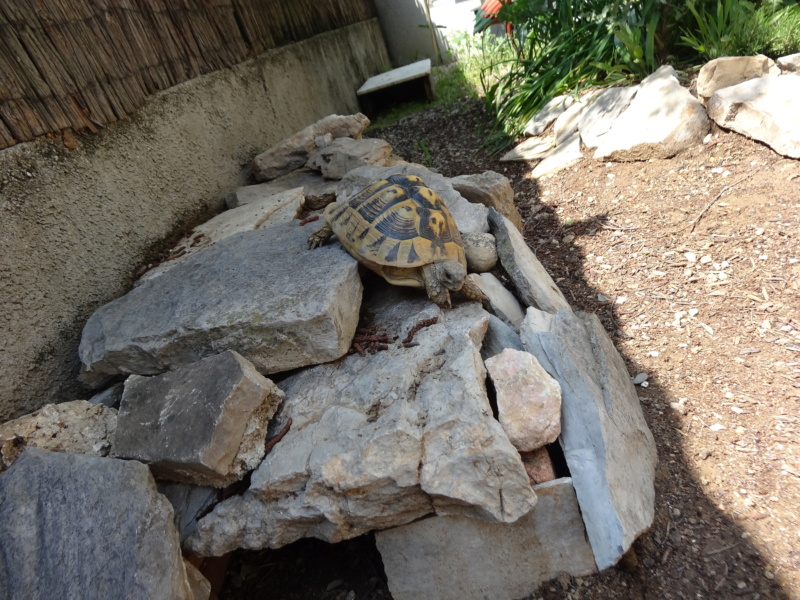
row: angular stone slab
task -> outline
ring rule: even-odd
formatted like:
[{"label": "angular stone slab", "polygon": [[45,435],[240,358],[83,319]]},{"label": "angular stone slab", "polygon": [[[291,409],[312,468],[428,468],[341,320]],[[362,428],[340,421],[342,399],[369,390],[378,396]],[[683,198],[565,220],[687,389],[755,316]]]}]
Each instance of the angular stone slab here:
[{"label": "angular stone slab", "polygon": [[556,119],[554,126],[554,133],[557,146],[561,146],[567,143],[578,130],[579,124],[586,112],[591,106],[597,97],[601,94],[601,90],[592,90],[583,96]]},{"label": "angular stone slab", "polygon": [[[609,131],[614,121],[626,110],[639,90],[638,86],[618,87],[610,88],[602,92],[582,116],[578,124],[578,129],[582,144],[589,149],[593,149],[600,145],[604,135]],[[593,153],[589,152],[589,157]]]},{"label": "angular stone slab", "polygon": [[344,201],[374,182],[396,174],[414,175],[420,177],[428,187],[440,195],[452,214],[460,233],[484,233],[489,231],[487,216],[487,208],[482,205],[469,202],[455,190],[448,179],[421,166],[409,163],[405,163],[389,167],[364,167],[351,171],[342,179],[337,196],[337,201]]},{"label": "angular stone slab", "polygon": [[494,208],[508,219],[520,230],[522,229],[522,220],[514,202],[514,192],[508,178],[493,171],[486,171],[479,174],[464,175],[452,178],[450,182],[455,190],[470,202],[481,204],[485,206]]},{"label": "angular stone slab", "polygon": [[578,133],[574,132],[566,138],[557,146],[547,153],[532,171],[533,178],[540,178],[550,174],[556,173],[570,166],[585,158],[581,152],[580,137]]},{"label": "angular stone slab", "polygon": [[601,569],[614,565],[630,547],[634,540],[652,524],[654,513],[654,476],[657,459],[653,437],[644,419],[637,395],[621,357],[595,315],[562,310],[553,315],[530,308],[522,327],[521,336],[526,349],[537,358],[542,367],[562,386],[562,431],[559,439],[572,477],[578,500],[597,565]]},{"label": "angular stone slab", "polygon": [[325,179],[318,173],[305,168],[297,170],[265,183],[240,187],[226,196],[226,206],[231,209],[262,200],[282,192],[302,188],[305,201],[305,208],[309,210],[319,210],[336,200],[336,192],[339,182]]},{"label": "angular stone slab", "polygon": [[487,370],[496,390],[498,413],[498,419],[512,444],[521,452],[531,452],[555,441],[560,432],[561,387],[542,367],[531,353],[506,348],[502,353],[485,361]]},{"label": "angular stone slab", "polygon": [[569,309],[569,304],[558,287],[536,257],[525,241],[521,233],[506,219],[496,211],[490,210],[489,218],[493,233],[496,239],[498,253],[501,263],[513,282],[522,301],[528,306],[533,306],[552,313],[564,308]]},{"label": "angular stone slab", "polygon": [[357,95],[363,95],[371,93],[406,82],[425,77],[430,77],[431,71],[431,59],[425,59],[370,77],[357,91]]},{"label": "angular stone slab", "polygon": [[347,351],[356,328],[362,290],[356,261],[336,243],[311,251],[306,247],[310,229],[293,223],[236,234],[217,243],[153,280],[145,282],[124,296],[102,307],[91,316],[84,329],[79,352],[86,369],[96,373],[129,373],[153,375],[188,364],[228,349],[234,350],[252,362],[263,375],[337,359]]},{"label": "angular stone slab", "polygon": [[157,482],[157,490],[168,499],[174,510],[174,524],[182,544],[189,535],[195,532],[197,521],[217,503],[221,500],[222,491],[211,487],[201,487],[187,484],[170,482]]},{"label": "angular stone slab", "polygon": [[302,187],[290,190],[265,197],[237,208],[228,210],[193,229],[191,233],[178,242],[170,251],[171,259],[164,262],[142,275],[136,284],[158,277],[178,264],[184,262],[197,253],[219,241],[239,232],[255,230],[267,226],[289,223],[305,210],[305,201]]},{"label": "angular stone slab", "polygon": [[793,158],[800,158],[800,119],[797,106],[800,95],[800,75],[788,74],[755,79],[717,91],[708,103],[708,115],[719,125],[765,143],[782,155]]},{"label": "angular stone slab", "polygon": [[306,167],[320,172],[325,178],[339,180],[347,173],[356,168],[367,166],[388,166],[389,158],[392,152],[392,148],[386,141],[378,139],[366,139],[338,138],[329,144],[311,151]]},{"label": "angular stone slab", "polygon": [[538,137],[526,139],[500,158],[501,162],[509,161],[532,160],[536,160],[541,159],[547,156],[555,146],[556,142],[554,136],[547,136],[542,138]]},{"label": "angular stone slab", "polygon": [[11,466],[28,446],[58,452],[107,456],[111,450],[117,424],[117,410],[101,405],[94,405],[84,399],[58,404],[49,404],[36,411],[0,425],[0,472]]},{"label": "angular stone slab", "polygon": [[525,315],[523,310],[519,303],[510,291],[506,289],[500,281],[492,273],[482,273],[475,279],[475,283],[479,286],[481,290],[488,299],[490,309],[493,314],[511,326],[518,332]]},{"label": "angular stone slab", "polygon": [[119,413],[114,452],[116,456],[148,463],[156,476],[162,479],[204,486],[224,487],[240,479],[259,464],[264,455],[267,425],[285,396],[273,382],[259,374],[253,365],[231,350],[154,377],[131,376],[127,379]]},{"label": "angular stone slab", "polygon": [[193,600],[176,532],[172,522],[172,509],[167,500],[156,491],[155,483],[147,467],[139,462],[50,452],[30,447],[11,468],[0,476],[0,592],[3,598],[107,600],[114,597],[135,600]]},{"label": "angular stone slab", "polygon": [[624,161],[647,160],[651,158],[669,158],[681,151],[694,145],[700,144],[709,130],[710,125],[703,106],[689,91],[681,86],[673,68],[665,65],[642,81],[636,94],[625,111],[615,119],[593,153],[593,157],[598,160]]},{"label": "angular stone slab", "polygon": [[576,577],[589,575],[597,571],[591,550],[586,540],[584,527],[570,478],[564,478],[534,486],[539,500],[535,509],[512,524],[493,524],[462,517],[432,517],[404,526],[376,533],[376,543],[382,557],[390,591],[394,600],[517,600],[533,593],[540,584],[566,572]]},{"label": "angular stone slab", "polygon": [[344,137],[359,139],[363,131],[370,123],[369,119],[361,113],[353,115],[329,115],[279,143],[265,152],[260,154],[253,160],[252,171],[257,181],[261,182],[271,180],[304,166],[309,157],[309,153],[315,148],[315,140],[328,134],[333,139]]},{"label": "angular stone slab", "polygon": [[[492,414],[485,387],[485,370],[478,351],[489,317],[477,303],[464,303],[445,312],[413,290],[379,284],[380,292],[365,306],[363,325],[397,339],[375,354],[352,354],[336,364],[322,365],[303,371],[280,382],[287,397],[270,429],[276,434],[291,417],[291,428],[251,476],[251,488],[242,496],[226,500],[198,523],[198,532],[186,542],[199,555],[218,555],[234,548],[279,547],[305,536],[336,542],[373,530],[404,524],[428,514],[461,515],[492,522],[514,522],[532,509],[536,500],[521,460]],[[419,323],[435,318],[439,321],[417,329],[411,344],[402,342]]]},{"label": "angular stone slab", "polygon": [[527,136],[539,136],[566,110],[574,103],[574,96],[561,95],[553,98],[544,105],[528,123],[525,128],[523,133]]},{"label": "angular stone slab", "polygon": [[770,75],[775,67],[775,62],[763,54],[755,56],[731,56],[718,58],[708,62],[700,69],[697,79],[697,92],[702,103],[706,104],[716,91],[752,79]]}]

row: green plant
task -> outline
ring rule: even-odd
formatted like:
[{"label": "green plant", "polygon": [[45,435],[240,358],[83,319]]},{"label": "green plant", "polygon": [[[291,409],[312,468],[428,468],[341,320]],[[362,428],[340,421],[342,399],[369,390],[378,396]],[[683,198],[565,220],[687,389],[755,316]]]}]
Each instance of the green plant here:
[{"label": "green plant", "polygon": [[687,7],[694,17],[695,23],[695,30],[685,29],[682,37],[683,43],[708,60],[726,56],[738,55],[739,45],[736,36],[736,28],[742,26],[755,11],[755,6],[746,0],[716,0],[716,7],[698,6],[695,0],[687,0]]},{"label": "green plant", "polygon": [[417,144],[423,152],[423,158],[425,166],[430,167],[433,163],[431,155],[427,147],[426,140],[418,140]]}]

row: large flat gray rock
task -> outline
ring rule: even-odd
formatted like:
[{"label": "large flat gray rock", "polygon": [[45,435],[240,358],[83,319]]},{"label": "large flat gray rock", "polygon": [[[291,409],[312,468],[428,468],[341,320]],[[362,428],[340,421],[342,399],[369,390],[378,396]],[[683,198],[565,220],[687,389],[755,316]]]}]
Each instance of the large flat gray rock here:
[{"label": "large flat gray rock", "polygon": [[716,91],[752,79],[770,75],[775,70],[775,62],[763,54],[754,56],[728,56],[714,59],[706,63],[699,71],[697,79],[697,93],[702,102],[706,104]]},{"label": "large flat gray rock", "polygon": [[765,143],[782,155],[793,158],[800,158],[800,116],[798,116],[797,103],[800,96],[800,75],[788,74],[754,79],[717,91],[708,103],[708,115],[719,125]]},{"label": "large flat gray rock", "polygon": [[530,595],[543,582],[565,572],[577,577],[588,575],[596,571],[591,549],[588,544],[571,480],[566,478],[534,486],[539,501],[532,511],[512,524],[487,523],[468,518],[452,516],[427,518],[411,524],[376,533],[376,542],[382,558],[393,600],[516,600]]},{"label": "large flat gray rock", "polygon": [[614,121],[626,110],[639,90],[638,86],[618,87],[609,88],[603,91],[581,117],[578,123],[578,131],[583,145],[590,149],[598,148],[603,138],[611,128]]},{"label": "large flat gray rock", "polygon": [[531,308],[522,326],[521,337],[526,349],[537,358],[542,367],[560,384],[562,392],[562,428],[559,440],[565,455],[597,565],[601,569],[611,566],[627,551],[634,540],[652,524],[654,512],[654,476],[657,459],[653,437],[644,419],[636,392],[620,355],[595,315],[562,310],[553,315]]},{"label": "large flat gray rock", "polygon": [[[478,349],[490,317],[475,303],[466,303],[445,311],[411,290],[384,285],[381,293],[366,306],[363,325],[397,339],[375,354],[352,354],[337,363],[309,368],[280,382],[287,397],[270,429],[278,432],[291,417],[291,428],[252,475],[250,488],[244,495],[226,500],[199,522],[197,534],[189,538],[187,546],[200,555],[218,555],[238,547],[250,548],[279,547],[302,537],[315,537],[333,542],[409,522],[428,514],[461,515],[489,522],[514,522],[532,509],[536,500],[520,457],[493,416],[485,388],[485,371]],[[435,317],[438,321],[418,329],[410,343],[402,343],[417,324]]]},{"label": "large flat gray rock", "polygon": [[522,301],[528,306],[536,307],[548,312],[555,312],[563,308],[569,308],[569,304],[558,287],[536,257],[525,241],[521,233],[506,219],[496,211],[490,210],[489,217],[493,234],[495,235],[498,253],[501,263],[513,282]]},{"label": "large flat gray rock", "polygon": [[624,161],[647,160],[651,158],[669,158],[681,151],[694,145],[700,144],[709,130],[710,125],[703,106],[689,91],[681,86],[672,67],[665,65],[639,83],[637,93],[628,106],[613,122],[596,148],[586,148],[596,160]]},{"label": "large flat gray rock", "polygon": [[339,138],[324,146],[316,148],[310,152],[306,167],[320,172],[325,178],[339,180],[348,172],[356,168],[367,166],[388,166],[392,148],[386,141],[378,139],[365,139]]},{"label": "large flat gray rock", "polygon": [[508,178],[493,171],[486,171],[479,174],[463,175],[449,179],[451,184],[455,190],[470,202],[481,204],[487,207],[492,207],[509,219],[521,231],[522,225],[521,217],[515,205],[514,198],[514,192]]},{"label": "large flat gray rock", "polygon": [[172,506],[174,511],[173,521],[180,538],[181,543],[196,530],[197,521],[205,514],[221,499],[222,491],[211,487],[203,487],[180,483],[170,482],[157,482],[157,490],[166,497]]},{"label": "large flat gray rock", "polygon": [[312,251],[307,248],[308,228],[292,223],[236,234],[220,241],[155,279],[147,281],[124,296],[98,309],[86,323],[78,353],[86,369],[93,374],[133,373],[143,375],[153,375],[188,364],[228,349],[234,350],[252,362],[263,375],[337,359],[348,350],[357,323],[362,290],[356,261],[336,243]]},{"label": "large flat gray rock", "polygon": [[526,125],[523,133],[527,136],[539,136],[566,110],[573,104],[575,100],[573,96],[562,95],[553,98],[542,107]]},{"label": "large flat gray rock", "polygon": [[84,600],[123,598],[130,600],[193,600],[190,589],[169,502],[156,491],[155,483],[147,467],[139,462],[51,452],[32,447],[0,478],[0,598],[42,600],[77,598]]},{"label": "large flat gray rock", "polygon": [[344,201],[374,182],[396,174],[413,175],[420,177],[428,187],[441,196],[445,204],[452,214],[460,233],[484,233],[489,231],[487,219],[487,208],[481,204],[471,203],[455,190],[449,180],[441,175],[417,165],[406,163],[388,167],[362,167],[349,172],[341,181],[337,195],[337,201]]},{"label": "large flat gray rock", "polygon": [[546,153],[532,171],[533,178],[539,178],[556,173],[585,158],[581,151],[580,137],[576,130],[561,141],[557,146]]},{"label": "large flat gray rock", "polygon": [[265,453],[265,442],[268,423],[285,396],[273,382],[258,373],[252,364],[231,350],[153,377],[132,375],[126,381],[118,418],[114,452],[116,456],[148,463],[156,476],[163,479],[204,486],[224,487],[240,479],[259,464]]}]

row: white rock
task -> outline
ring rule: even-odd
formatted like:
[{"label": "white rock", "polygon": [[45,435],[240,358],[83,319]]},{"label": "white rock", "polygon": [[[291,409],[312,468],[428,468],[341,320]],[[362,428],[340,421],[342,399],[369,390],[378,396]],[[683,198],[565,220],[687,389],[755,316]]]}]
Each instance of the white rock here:
[{"label": "white rock", "polygon": [[800,71],[800,52],[795,54],[789,55],[778,58],[776,62],[780,68],[784,72],[796,72]]},{"label": "white rock", "polygon": [[498,258],[494,236],[489,233],[462,233],[462,239],[469,273],[483,273],[491,270],[497,264]]},{"label": "white rock", "polygon": [[522,344],[537,358],[544,369],[560,383],[562,391],[562,430],[559,439],[571,474],[598,568],[603,569],[616,563],[639,535],[652,525],[654,513],[654,484],[656,453],[653,437],[645,422],[637,395],[624,363],[598,318],[591,314],[560,310],[554,315],[530,308],[521,329]]},{"label": "white rock", "polygon": [[752,79],[770,75],[775,63],[765,55],[749,56],[723,57],[708,61],[698,73],[697,82],[697,94],[705,105],[716,91]]},{"label": "white rock", "polygon": [[279,193],[301,188],[303,193],[305,207],[309,210],[318,210],[335,201],[338,182],[324,179],[319,173],[306,169],[299,169],[285,175],[265,183],[240,187],[227,195],[225,199],[227,207],[231,209],[262,200]]},{"label": "white rock", "polygon": [[570,166],[583,159],[584,157],[581,151],[579,134],[575,132],[568,137],[561,143],[548,153],[536,166],[531,173],[534,178],[540,178],[546,175],[558,172]]},{"label": "white rock", "polygon": [[505,322],[513,327],[517,333],[525,315],[523,310],[519,303],[510,291],[504,287],[502,283],[492,273],[483,273],[473,280],[487,297],[491,312]]},{"label": "white rock", "polygon": [[564,572],[577,577],[592,574],[596,569],[570,479],[564,478],[534,486],[539,499],[535,509],[512,524],[492,524],[462,517],[434,517],[376,533],[376,543],[382,557],[390,591],[394,600],[510,600],[527,597],[542,583]]},{"label": "white rock", "polygon": [[638,91],[626,110],[614,120],[608,132],[600,138],[600,143],[593,153],[594,159],[618,161],[646,160],[652,158],[668,158],[693,145],[701,143],[709,128],[709,123],[702,105],[680,84],[672,67],[664,65],[640,83]]},{"label": "white rock", "polygon": [[526,136],[540,136],[547,128],[552,123],[568,108],[574,103],[574,97],[570,95],[561,95],[553,98],[544,105],[528,123],[523,131]]},{"label": "white rock", "polygon": [[[366,304],[362,323],[399,338],[387,350],[363,356],[354,353],[336,364],[321,365],[295,374],[279,383],[287,396],[272,427],[276,432],[291,418],[291,428],[252,475],[250,489],[242,496],[226,500],[198,523],[198,533],[188,539],[188,547],[202,555],[217,555],[238,547],[255,548],[278,547],[306,536],[334,542],[374,530],[404,524],[428,514],[460,515],[491,522],[514,522],[532,509],[536,500],[518,454],[492,414],[485,388],[485,370],[478,350],[490,317],[474,301],[443,311],[413,290],[380,283],[378,295]],[[418,322],[435,317],[439,322],[417,330],[411,345],[401,343]]]},{"label": "white rock", "polygon": [[578,129],[582,143],[588,150],[589,157],[593,154],[592,150],[599,146],[603,137],[610,129],[615,119],[627,109],[639,89],[639,85],[635,86],[610,88],[603,91],[580,118],[578,125]]},{"label": "white rock", "polygon": [[559,116],[556,120],[554,126],[554,133],[557,147],[566,143],[578,130],[579,124],[586,112],[599,95],[601,94],[602,90],[593,90],[583,96]]},{"label": "white rock", "polygon": [[532,160],[536,160],[541,159],[548,155],[555,146],[555,136],[547,136],[542,138],[537,137],[533,138],[529,138],[518,144],[500,158],[501,162],[509,161]]},{"label": "white rock", "polygon": [[708,103],[708,115],[719,125],[765,143],[779,153],[792,158],[800,158],[800,120],[797,109],[797,100],[800,96],[800,75],[789,74],[785,75],[765,77],[748,81],[717,91]]},{"label": "white rock", "polygon": [[511,443],[522,452],[530,452],[555,441],[560,432],[561,389],[559,384],[547,374],[533,355],[513,349],[506,349],[500,354],[487,360],[485,364],[497,392],[498,418]]},{"label": "white rock", "polygon": [[295,219],[305,209],[303,189],[302,187],[266,196],[235,209],[227,210],[195,228],[168,252],[172,258],[147,271],[136,283],[137,287],[143,282],[156,278],[211,245],[236,233],[258,229],[265,226],[288,223]]}]

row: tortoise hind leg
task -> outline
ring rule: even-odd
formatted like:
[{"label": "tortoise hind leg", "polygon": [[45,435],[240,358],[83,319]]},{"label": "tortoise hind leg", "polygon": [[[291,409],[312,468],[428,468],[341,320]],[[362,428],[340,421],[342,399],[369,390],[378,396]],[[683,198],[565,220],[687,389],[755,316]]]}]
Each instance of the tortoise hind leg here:
[{"label": "tortoise hind leg", "polygon": [[326,244],[333,235],[333,231],[329,223],[326,222],[320,229],[310,235],[308,239],[308,247],[313,250]]},{"label": "tortoise hind leg", "polygon": [[422,266],[422,275],[428,297],[435,303],[442,308],[451,308],[450,296],[448,290],[441,282],[435,264]]}]

